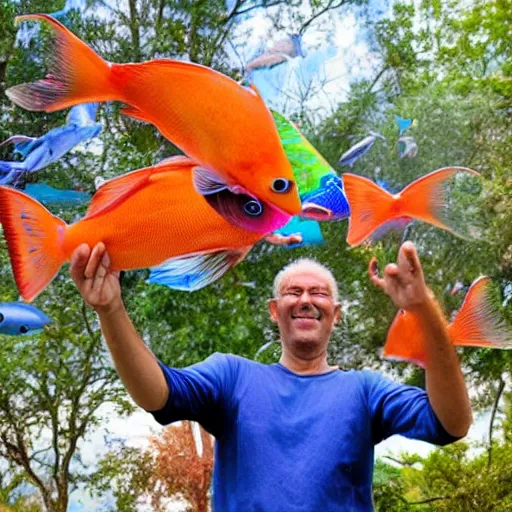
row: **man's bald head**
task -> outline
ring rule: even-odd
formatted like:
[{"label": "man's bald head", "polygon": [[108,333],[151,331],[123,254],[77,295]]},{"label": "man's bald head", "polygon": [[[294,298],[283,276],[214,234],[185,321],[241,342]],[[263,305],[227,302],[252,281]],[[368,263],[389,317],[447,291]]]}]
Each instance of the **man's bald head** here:
[{"label": "man's bald head", "polygon": [[326,283],[331,292],[334,302],[338,302],[339,295],[337,283],[331,271],[327,267],[312,259],[308,258],[300,258],[288,264],[280,271],[279,271],[274,280],[273,291],[275,299],[276,298],[280,297],[283,284],[291,276],[295,273],[304,271],[313,272],[325,278]]}]

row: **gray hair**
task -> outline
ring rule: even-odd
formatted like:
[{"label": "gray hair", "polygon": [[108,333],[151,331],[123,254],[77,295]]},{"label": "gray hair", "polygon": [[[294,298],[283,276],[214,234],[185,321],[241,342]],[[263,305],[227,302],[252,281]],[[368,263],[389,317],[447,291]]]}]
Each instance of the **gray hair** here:
[{"label": "gray hair", "polygon": [[277,274],[274,280],[273,287],[273,293],[275,298],[279,297],[281,293],[281,287],[284,279],[290,274],[300,269],[305,268],[316,271],[324,275],[327,281],[332,293],[334,301],[338,303],[339,295],[338,286],[333,274],[327,267],[315,260],[310,258],[300,258],[284,266]]}]

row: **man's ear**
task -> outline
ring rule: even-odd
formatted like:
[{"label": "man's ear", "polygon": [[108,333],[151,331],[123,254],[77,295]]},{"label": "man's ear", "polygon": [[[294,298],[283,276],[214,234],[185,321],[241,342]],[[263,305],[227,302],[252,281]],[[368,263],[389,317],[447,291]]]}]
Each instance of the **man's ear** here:
[{"label": "man's ear", "polygon": [[277,322],[278,317],[277,312],[277,299],[273,298],[269,300],[269,309],[270,317],[273,322]]},{"label": "man's ear", "polygon": [[336,303],[334,307],[335,307],[334,324],[337,324],[341,319],[343,315],[341,311],[341,303]]}]

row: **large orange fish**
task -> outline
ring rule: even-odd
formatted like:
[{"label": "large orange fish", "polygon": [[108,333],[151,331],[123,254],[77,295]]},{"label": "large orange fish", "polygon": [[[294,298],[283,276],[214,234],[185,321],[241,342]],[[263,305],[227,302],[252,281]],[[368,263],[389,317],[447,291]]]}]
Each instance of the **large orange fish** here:
[{"label": "large orange fish", "polygon": [[[27,301],[33,300],[52,280],[64,262],[69,260],[74,250],[83,242],[91,246],[103,241],[109,253],[113,270],[125,270],[158,266],[167,273],[173,284],[183,271],[193,280],[184,288],[189,290],[201,288],[218,278],[243,259],[256,242],[288,222],[289,216],[244,194],[234,194],[226,190],[203,197],[193,187],[191,169],[195,164],[185,157],[175,157],[159,165],[131,172],[107,182],[98,189],[84,218],[70,225],[53,215],[35,200],[18,190],[0,186],[0,220],[6,238],[15,280],[21,295]],[[242,229],[227,220],[233,216],[243,216],[251,225],[252,231]],[[222,208],[221,214],[216,211],[220,204]]]},{"label": "large orange fish", "polygon": [[15,21],[32,20],[43,20],[49,23],[56,36],[56,49],[50,74],[43,81],[11,87],[6,93],[13,102],[29,110],[52,112],[82,103],[118,100],[130,105],[122,110],[127,115],[154,124],[159,131],[199,165],[194,171],[196,189],[203,194],[215,192],[227,186],[234,192],[247,192],[291,215],[299,213],[301,206],[291,166],[283,150],[273,118],[263,100],[255,90],[243,87],[230,78],[207,67],[187,62],[162,59],[142,63],[124,64],[108,63],[50,15],[36,14],[17,17]]},{"label": "large orange fish", "polygon": [[[512,334],[508,331],[492,303],[491,296],[491,280],[485,276],[476,280],[469,289],[462,306],[454,320],[448,327],[449,336],[454,345],[459,346],[490,348],[512,348]],[[397,314],[389,330],[383,352],[383,356],[387,358],[411,362],[423,367],[427,365],[427,357],[425,347],[425,341],[417,317],[413,314],[401,309]]]},{"label": "large orange fish", "polygon": [[347,236],[347,243],[352,246],[356,246],[371,236],[378,229],[386,225],[390,225],[397,220],[414,219],[426,222],[464,238],[467,230],[465,226],[458,225],[449,219],[449,204],[451,199],[447,193],[447,183],[458,174],[467,174],[479,176],[479,172],[463,167],[447,167],[432,172],[416,180],[403,189],[400,193],[392,194],[366,178],[348,173],[343,174],[343,183],[345,192],[350,208],[349,226]]}]

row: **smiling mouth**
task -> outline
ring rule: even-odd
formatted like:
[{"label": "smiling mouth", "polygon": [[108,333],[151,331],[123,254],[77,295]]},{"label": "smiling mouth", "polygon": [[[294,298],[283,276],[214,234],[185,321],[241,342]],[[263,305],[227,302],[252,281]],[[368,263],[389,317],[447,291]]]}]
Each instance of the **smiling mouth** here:
[{"label": "smiling mouth", "polygon": [[292,315],[292,319],[302,319],[319,320],[320,318],[320,316],[319,315],[315,316],[298,316]]}]

